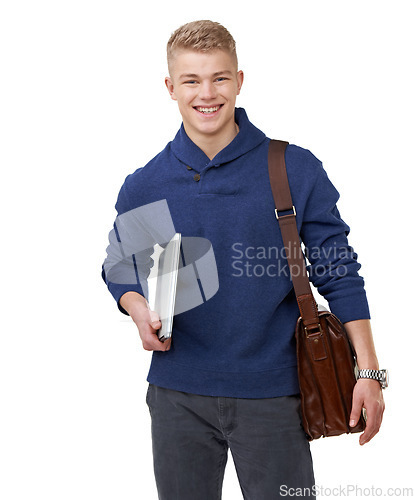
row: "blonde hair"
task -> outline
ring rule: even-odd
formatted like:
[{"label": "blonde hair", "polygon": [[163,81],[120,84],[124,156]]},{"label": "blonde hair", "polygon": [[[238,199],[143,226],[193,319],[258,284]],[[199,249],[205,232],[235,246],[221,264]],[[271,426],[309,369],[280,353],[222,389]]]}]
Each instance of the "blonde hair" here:
[{"label": "blonde hair", "polygon": [[171,67],[176,51],[183,49],[205,52],[221,49],[229,52],[234,58],[237,70],[238,64],[235,41],[227,29],[219,23],[208,20],[200,20],[187,23],[183,25],[173,32],[167,44],[167,59],[168,69],[171,76]]}]

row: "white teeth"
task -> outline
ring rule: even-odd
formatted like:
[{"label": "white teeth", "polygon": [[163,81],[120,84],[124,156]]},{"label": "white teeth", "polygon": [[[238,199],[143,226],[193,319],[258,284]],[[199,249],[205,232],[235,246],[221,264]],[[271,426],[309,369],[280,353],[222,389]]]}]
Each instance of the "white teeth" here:
[{"label": "white teeth", "polygon": [[197,107],[196,109],[201,112],[204,113],[212,113],[216,111],[220,108],[220,106],[216,106],[216,107],[207,108],[201,107]]}]

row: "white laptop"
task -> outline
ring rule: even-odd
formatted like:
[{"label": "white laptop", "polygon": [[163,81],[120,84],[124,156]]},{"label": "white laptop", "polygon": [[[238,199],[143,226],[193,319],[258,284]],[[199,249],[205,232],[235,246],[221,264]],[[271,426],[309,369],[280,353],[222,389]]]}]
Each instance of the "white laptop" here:
[{"label": "white laptop", "polygon": [[176,294],[178,273],[180,257],[181,239],[181,233],[176,233],[168,243],[159,256],[158,269],[155,292],[154,309],[158,314],[162,323],[161,327],[157,333],[159,340],[163,342],[172,336],[172,332],[174,311]]}]

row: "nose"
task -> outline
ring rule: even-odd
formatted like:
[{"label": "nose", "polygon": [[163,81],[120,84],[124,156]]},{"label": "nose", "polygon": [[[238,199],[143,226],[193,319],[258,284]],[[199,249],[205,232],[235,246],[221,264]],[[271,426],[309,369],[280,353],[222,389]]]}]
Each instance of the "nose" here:
[{"label": "nose", "polygon": [[207,81],[203,81],[200,87],[199,93],[199,97],[204,100],[210,100],[215,98],[217,94],[216,89],[213,82],[206,80]]}]

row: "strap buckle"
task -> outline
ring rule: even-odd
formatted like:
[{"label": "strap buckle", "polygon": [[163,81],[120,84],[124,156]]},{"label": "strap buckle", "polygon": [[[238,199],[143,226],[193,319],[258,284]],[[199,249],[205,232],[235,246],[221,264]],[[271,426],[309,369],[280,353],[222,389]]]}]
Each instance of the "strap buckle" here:
[{"label": "strap buckle", "polygon": [[318,323],[316,327],[314,326],[312,326],[308,327],[304,325],[304,328],[307,339],[308,338],[312,336],[320,335],[324,333],[323,332],[320,323]]},{"label": "strap buckle", "polygon": [[296,216],[296,212],[295,207],[296,206],[292,205],[292,209],[288,209],[281,211],[284,212],[291,210],[294,212],[292,213],[285,214],[283,215],[278,215],[278,211],[279,210],[275,209],[275,213],[276,219],[277,219],[289,216]]}]

